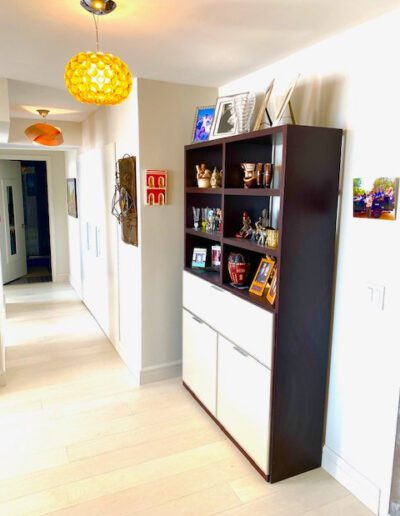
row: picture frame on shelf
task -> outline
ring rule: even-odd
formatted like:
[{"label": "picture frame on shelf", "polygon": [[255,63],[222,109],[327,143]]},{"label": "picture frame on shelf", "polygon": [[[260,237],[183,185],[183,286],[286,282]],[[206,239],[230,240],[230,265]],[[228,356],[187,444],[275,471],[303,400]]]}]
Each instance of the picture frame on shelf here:
[{"label": "picture frame on shelf", "polygon": [[267,288],[266,293],[266,298],[271,305],[273,305],[275,301],[277,292],[277,280],[278,276],[277,271],[275,266],[272,276],[269,287]]},{"label": "picture frame on shelf", "polygon": [[207,249],[205,248],[194,248],[193,250],[192,263],[192,268],[202,269],[206,269]]},{"label": "picture frame on shelf", "polygon": [[249,290],[249,292],[256,295],[261,297],[265,290],[268,281],[276,265],[275,260],[268,257],[266,257],[261,259],[260,263]]},{"label": "picture frame on shelf", "polygon": [[294,124],[296,123],[292,107],[290,101],[298,80],[301,74],[298,74],[292,81],[283,96],[280,105],[279,104],[272,126],[278,126],[282,118],[287,107],[289,106],[290,112],[291,117]]},{"label": "picture frame on shelf", "polygon": [[217,99],[214,117],[210,132],[209,140],[232,136],[238,134],[238,120],[235,114],[235,99],[244,98],[242,99],[248,98],[249,92],[246,92],[235,95],[220,97]]},{"label": "picture frame on shelf", "polygon": [[266,90],[263,98],[256,118],[253,127],[253,131],[257,131],[263,128],[262,126],[267,124],[263,121],[265,115],[268,118],[269,126],[272,126],[272,120],[270,117],[268,110],[268,104],[274,85],[275,79],[272,79]]},{"label": "picture frame on shelf", "polygon": [[208,141],[209,139],[211,129],[215,114],[216,106],[212,105],[213,106],[200,106],[196,108],[196,110],[193,128],[192,135],[192,142],[194,143]]}]

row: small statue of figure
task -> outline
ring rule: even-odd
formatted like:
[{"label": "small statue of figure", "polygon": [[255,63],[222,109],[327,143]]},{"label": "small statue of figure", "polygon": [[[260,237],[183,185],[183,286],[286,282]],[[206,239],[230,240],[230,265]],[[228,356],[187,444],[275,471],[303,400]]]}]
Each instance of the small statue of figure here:
[{"label": "small statue of figure", "polygon": [[247,211],[243,211],[242,222],[242,226],[238,233],[235,236],[238,238],[247,238],[251,237],[254,230],[253,229],[251,225],[251,220]]},{"label": "small statue of figure", "polygon": [[218,232],[221,232],[222,230],[222,210],[219,208],[217,208],[216,211],[216,228]]},{"label": "small statue of figure", "polygon": [[198,186],[200,188],[209,188],[210,186],[210,182],[211,174],[210,170],[207,169],[205,164],[204,163],[200,165],[196,165],[196,168],[197,174],[196,174]]},{"label": "small statue of figure", "polygon": [[212,209],[211,208],[208,212],[208,214],[206,226],[206,232],[215,231],[215,211]]},{"label": "small statue of figure", "polygon": [[257,222],[255,223],[256,229],[256,237],[258,245],[263,246],[265,246],[267,235],[267,230],[269,226],[268,210],[265,207],[262,211],[261,216]]},{"label": "small statue of figure", "polygon": [[211,188],[220,188],[222,183],[222,170],[220,173],[217,169],[217,167],[214,167],[213,173],[212,173],[210,182],[211,186]]},{"label": "small statue of figure", "polygon": [[257,164],[253,163],[241,163],[241,166],[244,171],[244,177],[243,179],[245,188],[253,188],[257,187],[257,174],[255,169]]}]

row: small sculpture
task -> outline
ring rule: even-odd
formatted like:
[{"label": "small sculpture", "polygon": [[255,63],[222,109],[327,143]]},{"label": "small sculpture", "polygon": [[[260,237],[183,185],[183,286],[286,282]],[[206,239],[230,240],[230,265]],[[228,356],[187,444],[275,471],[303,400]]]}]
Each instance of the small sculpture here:
[{"label": "small sculpture", "polygon": [[261,213],[261,217],[259,219],[255,224],[256,228],[255,232],[256,234],[257,244],[261,246],[265,246],[267,237],[267,231],[269,227],[268,209],[264,208]]},{"label": "small sculpture", "polygon": [[273,175],[273,167],[271,163],[265,163],[264,166],[264,187],[266,188],[270,188],[271,186],[272,179]]},{"label": "small sculpture", "polygon": [[222,230],[222,210],[219,208],[217,208],[216,211],[216,228],[218,232],[221,232]]},{"label": "small sculpture", "polygon": [[238,238],[248,238],[252,236],[254,230],[253,229],[251,225],[251,220],[247,211],[243,211],[242,222],[242,226],[238,233],[235,236]]},{"label": "small sculpture", "polygon": [[264,174],[263,163],[257,163],[255,171],[256,173],[257,187],[260,188],[264,186]]},{"label": "small sculpture", "polygon": [[209,188],[210,186],[210,182],[211,174],[210,170],[207,169],[205,164],[204,163],[200,165],[196,165],[197,176],[196,174],[198,186],[200,188]]},{"label": "small sculpture", "polygon": [[206,231],[208,232],[215,231],[216,225],[215,211],[213,209],[209,209],[206,224]]},{"label": "small sculpture", "polygon": [[253,163],[241,163],[241,166],[244,171],[244,180],[243,178],[245,188],[255,188],[257,185],[257,174],[255,170],[256,165]]},{"label": "small sculpture", "polygon": [[244,288],[250,269],[250,264],[248,260],[240,253],[235,253],[231,252],[228,258],[228,270],[230,277],[232,281],[231,285],[237,288]]},{"label": "small sculpture", "polygon": [[209,211],[208,207],[204,208],[201,208],[201,212],[202,224],[201,222],[202,230],[205,231],[206,231],[207,221],[208,215],[208,211]]},{"label": "small sculpture", "polygon": [[211,176],[210,185],[211,183],[211,188],[220,188],[222,183],[222,170],[220,173],[217,169],[217,167],[215,167]]}]

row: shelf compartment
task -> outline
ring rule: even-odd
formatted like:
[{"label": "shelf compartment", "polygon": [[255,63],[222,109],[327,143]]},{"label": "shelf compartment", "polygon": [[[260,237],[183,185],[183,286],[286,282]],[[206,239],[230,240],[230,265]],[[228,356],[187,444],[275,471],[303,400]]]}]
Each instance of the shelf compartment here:
[{"label": "shelf compartment", "polygon": [[[185,227],[190,228],[194,226],[193,207],[198,208],[221,209],[222,203],[222,199],[220,195],[214,195],[210,191],[205,194],[201,195],[197,195],[197,193],[188,193],[186,196],[186,212]],[[200,220],[199,224],[201,225],[201,210],[200,213]]]},{"label": "shelf compartment", "polygon": [[222,233],[217,231],[208,232],[204,231],[201,229],[190,228],[186,228],[186,233],[188,234],[207,239],[214,241],[218,243],[221,243],[222,237]]},{"label": "shelf compartment", "polygon": [[240,188],[224,188],[224,195],[237,196],[254,196],[261,197],[276,196],[280,196],[281,194],[280,190],[278,189],[256,188],[252,189]]},{"label": "shelf compartment", "polygon": [[194,145],[186,147],[185,158],[185,169],[186,183],[185,182],[186,188],[197,187],[196,166],[205,163],[208,169],[212,172],[215,166],[219,170],[223,169],[223,143],[208,142],[207,146],[203,144],[198,145]]},{"label": "shelf compartment", "polygon": [[279,253],[278,248],[263,247],[259,245],[255,242],[248,239],[244,239],[234,237],[230,238],[223,238],[223,243],[233,247],[237,247],[241,249],[261,254],[262,255],[267,255],[275,257],[278,257]]}]

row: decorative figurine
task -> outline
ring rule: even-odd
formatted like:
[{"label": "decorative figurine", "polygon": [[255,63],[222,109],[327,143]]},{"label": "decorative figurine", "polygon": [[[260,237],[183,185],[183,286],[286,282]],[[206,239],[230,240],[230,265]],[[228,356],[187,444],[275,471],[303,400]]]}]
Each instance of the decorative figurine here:
[{"label": "decorative figurine", "polygon": [[242,226],[238,233],[237,232],[235,236],[238,238],[248,238],[252,236],[254,230],[253,229],[251,225],[251,220],[247,211],[243,211],[242,222]]},{"label": "decorative figurine", "polygon": [[222,210],[219,208],[217,208],[216,211],[216,227],[218,232],[221,232],[222,230]]},{"label": "decorative figurine", "polygon": [[206,226],[206,231],[209,232],[215,231],[215,212],[213,209],[209,209],[207,217]]},{"label": "decorative figurine", "polygon": [[250,262],[240,253],[235,253],[231,252],[228,258],[228,270],[230,277],[232,281],[231,285],[237,288],[245,288],[246,281],[250,270]]},{"label": "decorative figurine", "polygon": [[269,228],[268,227],[267,232],[266,243],[267,247],[273,248],[277,248],[278,247],[279,237],[279,232],[277,229]]},{"label": "decorative figurine", "polygon": [[270,188],[271,186],[272,179],[273,175],[273,167],[271,163],[265,163],[264,166],[264,187],[266,188]]},{"label": "decorative figurine", "polygon": [[256,177],[257,187],[260,188],[264,186],[264,176],[263,163],[257,163],[255,171],[256,173]]},{"label": "decorative figurine", "polygon": [[269,227],[269,222],[268,211],[265,207],[261,212],[261,216],[257,222],[255,223],[256,229],[255,231],[256,235],[257,244],[261,246],[265,246],[266,241],[267,237],[267,231]]},{"label": "decorative figurine", "polygon": [[243,178],[245,188],[255,188],[257,185],[257,175],[255,169],[256,165],[253,163],[241,163],[241,166],[244,171],[244,180]]},{"label": "decorative figurine", "polygon": [[211,186],[211,188],[220,188],[222,183],[222,170],[220,173],[217,169],[217,167],[214,167],[213,173],[212,173],[210,182]]},{"label": "decorative figurine", "polygon": [[205,231],[206,231],[207,221],[208,213],[208,209],[207,207],[205,208],[201,208],[201,213],[202,221],[201,226],[202,224],[202,230]]},{"label": "decorative figurine", "polygon": [[221,246],[219,245],[213,245],[211,248],[211,267],[217,270],[219,270],[221,265]]},{"label": "decorative figurine", "polygon": [[193,210],[194,228],[197,229],[199,228],[200,209],[201,208],[196,208],[194,207],[192,208]]},{"label": "decorative figurine", "polygon": [[204,163],[200,165],[196,165],[197,176],[196,174],[198,186],[200,188],[209,188],[210,186],[210,182],[211,174],[210,170],[207,169],[205,164]]}]

